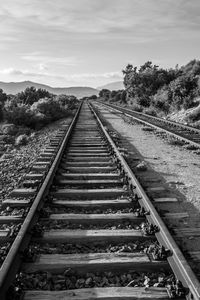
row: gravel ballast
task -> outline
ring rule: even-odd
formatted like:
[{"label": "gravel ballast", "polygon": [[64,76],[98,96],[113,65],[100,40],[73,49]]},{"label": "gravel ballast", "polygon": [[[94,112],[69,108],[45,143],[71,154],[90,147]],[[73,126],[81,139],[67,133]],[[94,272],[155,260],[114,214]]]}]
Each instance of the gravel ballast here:
[{"label": "gravel ballast", "polygon": [[0,203],[6,198],[13,189],[13,188],[17,187],[20,181],[23,177],[28,171],[43,149],[44,149],[50,144],[50,140],[57,134],[62,125],[69,124],[72,118],[71,117],[64,119],[55,122],[36,132],[34,136],[30,138],[30,139],[27,145],[12,149],[7,151],[1,156],[0,161]]}]

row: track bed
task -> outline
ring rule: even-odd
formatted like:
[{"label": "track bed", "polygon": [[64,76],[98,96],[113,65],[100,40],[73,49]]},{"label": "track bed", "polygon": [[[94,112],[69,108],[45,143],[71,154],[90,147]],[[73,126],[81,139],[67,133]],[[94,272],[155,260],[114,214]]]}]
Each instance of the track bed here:
[{"label": "track bed", "polygon": [[[11,197],[4,202],[5,212],[0,221],[3,225],[1,235],[1,244],[6,246],[2,260],[2,267],[0,271],[0,292],[3,299],[10,299],[22,294],[22,299],[31,300],[54,299],[76,300],[97,299],[168,299],[172,297],[176,299],[185,299],[186,294],[198,300],[199,283],[155,209],[134,176],[93,109],[85,101],[80,109],[65,136],[61,135],[52,141],[50,147],[43,152],[22,185],[11,193]],[[15,226],[10,228],[10,220]]]}]

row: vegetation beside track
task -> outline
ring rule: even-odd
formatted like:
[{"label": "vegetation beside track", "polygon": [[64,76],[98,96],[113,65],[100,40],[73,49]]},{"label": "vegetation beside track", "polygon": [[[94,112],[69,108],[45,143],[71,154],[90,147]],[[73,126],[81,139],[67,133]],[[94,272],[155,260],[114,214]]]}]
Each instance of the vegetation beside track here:
[{"label": "vegetation beside track", "polygon": [[125,90],[111,91],[106,89],[102,89],[99,94],[99,96],[102,100],[125,106],[129,106],[131,109],[156,116],[166,117],[171,115],[175,118],[174,114],[182,111],[183,117],[178,120],[188,123],[193,124],[198,128],[200,125],[200,60],[193,60],[184,66],[180,67],[176,66],[175,68],[165,69],[153,64],[149,60],[138,68],[130,64],[127,65],[123,71]]},{"label": "vegetation beside track", "polygon": [[33,134],[29,135],[29,139],[27,144],[20,147],[11,144],[3,146],[8,148],[3,154],[0,159],[0,169],[1,167],[0,174],[0,202],[7,197],[11,190],[18,185],[20,181],[30,168],[30,167],[37,158],[39,154],[43,149],[49,145],[50,141],[58,132],[60,127],[64,124],[68,124],[72,118],[70,115],[69,117],[64,119],[53,122]]},{"label": "vegetation beside track", "polygon": [[57,120],[71,116],[78,105],[79,101],[75,96],[59,95],[58,96],[51,94],[47,91],[42,89],[37,90],[33,87],[29,87],[25,89],[26,90],[15,95],[7,95],[0,89],[0,133],[1,151],[4,152],[8,148],[14,146],[12,145],[18,146],[27,144],[31,137],[32,133]]}]

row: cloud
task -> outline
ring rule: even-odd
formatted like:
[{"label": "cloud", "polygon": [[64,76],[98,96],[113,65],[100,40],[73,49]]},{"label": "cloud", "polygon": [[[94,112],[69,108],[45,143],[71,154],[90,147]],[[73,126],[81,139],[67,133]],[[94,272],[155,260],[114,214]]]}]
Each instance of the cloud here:
[{"label": "cloud", "polygon": [[122,77],[122,73],[118,72],[97,73],[98,74],[93,73],[73,74],[60,76],[55,74],[44,72],[32,72],[27,70],[23,70],[15,69],[11,67],[12,68],[8,68],[1,70],[0,69],[0,74],[7,75],[13,75],[21,77],[26,77],[27,79],[27,76],[41,78],[39,77],[48,78],[56,78],[63,79],[67,81],[76,82],[83,82],[87,80],[93,81],[105,79],[106,80],[120,80],[124,77]]},{"label": "cloud", "polygon": [[[165,60],[167,65],[176,62],[180,63],[191,57],[198,56],[200,23],[199,18],[200,0],[125,0],[43,0],[7,0],[1,2],[0,9],[1,28],[0,28],[1,42],[0,46],[1,56],[0,66],[2,75],[23,77],[45,78],[51,82],[60,76],[60,80],[55,80],[55,84],[65,84],[66,80],[84,83],[95,83],[96,86],[110,80],[119,80],[122,76],[116,72],[105,72],[115,70],[121,70],[129,59],[134,59],[134,65],[141,64],[155,56],[158,60]],[[8,68],[11,64],[12,68]]]},{"label": "cloud", "polygon": [[[183,0],[167,0],[163,1],[159,0],[79,0],[70,1],[60,0],[55,1],[49,0],[42,1],[38,0],[7,0],[1,4],[0,13],[2,25],[0,31],[2,38],[13,38],[21,40],[27,39],[27,41],[31,40],[31,44],[38,44],[37,36],[43,45],[46,43],[46,49],[50,46],[53,41],[62,45],[67,49],[67,45],[70,40],[87,40],[92,41],[100,39],[107,40],[126,40],[130,43],[141,43],[153,41],[157,39],[164,40],[179,36],[186,37],[190,37],[190,33],[198,35],[200,27],[199,18],[200,0],[189,1]],[[73,64],[77,64],[73,57],[69,57],[68,60],[57,58],[57,63],[62,63],[62,59],[66,65]],[[35,58],[25,54],[25,59],[30,60]]]},{"label": "cloud", "polygon": [[48,68],[46,64],[42,63],[41,62],[38,66],[39,70],[42,71],[49,69]]},{"label": "cloud", "polygon": [[198,15],[200,5],[199,0],[188,1],[182,0],[167,0],[163,1],[157,0],[111,0],[107,1],[103,0],[79,0],[71,1],[59,0],[55,1],[49,0],[44,1],[34,0],[30,1],[22,0],[8,0],[1,4],[0,13],[4,22],[12,28],[14,24],[22,30],[26,31],[25,25],[40,28],[41,31],[51,31],[52,28],[65,32],[72,33],[86,33],[93,34],[112,33],[117,34],[121,32],[132,33],[150,33],[153,28],[152,35],[157,28],[157,32],[164,27],[171,27],[171,24],[178,24],[181,26],[187,27],[193,24],[199,24]]},{"label": "cloud", "polygon": [[122,79],[122,73],[120,72],[109,72],[105,73],[91,73],[75,74],[69,75],[65,77],[75,80],[82,80],[89,79],[93,80],[100,79]]},{"label": "cloud", "polygon": [[19,76],[27,78],[27,76],[31,77],[35,77],[39,78],[41,77],[62,79],[66,79],[64,78],[66,77],[58,75],[45,72],[32,72],[27,70],[23,70],[15,69],[11,67],[12,68],[8,68],[1,70],[0,69],[0,74],[7,75],[12,75]]},{"label": "cloud", "polygon": [[48,64],[48,63],[61,64],[67,66],[72,66],[76,65],[81,62],[75,57],[61,57],[51,56],[46,53],[37,52],[33,52],[31,53],[22,55],[21,58],[24,60],[32,62],[38,62],[42,65],[44,66]]},{"label": "cloud", "polygon": [[23,75],[23,72],[19,70],[17,70],[13,68],[6,68],[2,70],[0,70],[0,74],[9,75]]}]

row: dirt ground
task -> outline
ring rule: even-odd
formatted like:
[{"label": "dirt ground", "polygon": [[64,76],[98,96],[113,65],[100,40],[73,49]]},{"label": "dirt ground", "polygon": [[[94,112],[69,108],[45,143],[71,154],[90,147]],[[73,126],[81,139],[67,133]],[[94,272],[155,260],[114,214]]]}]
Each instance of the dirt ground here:
[{"label": "dirt ground", "polygon": [[177,188],[186,200],[190,202],[200,211],[200,156],[180,146],[170,145],[163,139],[162,139],[153,132],[145,131],[142,130],[143,126],[137,124],[131,125],[119,116],[115,114],[109,113],[104,109],[100,109],[106,119],[112,126],[116,130],[136,148],[143,158],[155,171],[160,173],[165,180],[172,188]]}]

